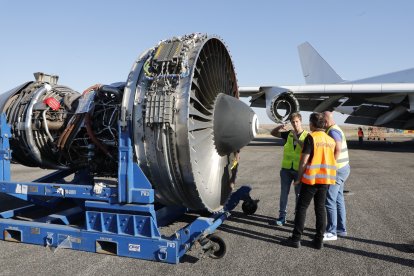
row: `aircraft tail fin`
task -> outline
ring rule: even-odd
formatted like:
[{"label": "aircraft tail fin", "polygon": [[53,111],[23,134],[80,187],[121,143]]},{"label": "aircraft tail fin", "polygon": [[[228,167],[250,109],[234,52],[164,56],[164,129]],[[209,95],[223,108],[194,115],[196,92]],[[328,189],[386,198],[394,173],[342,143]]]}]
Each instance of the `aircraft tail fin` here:
[{"label": "aircraft tail fin", "polygon": [[334,70],[319,54],[307,41],[298,46],[298,50],[302,68],[303,75],[307,84],[328,84],[339,83],[344,81]]}]

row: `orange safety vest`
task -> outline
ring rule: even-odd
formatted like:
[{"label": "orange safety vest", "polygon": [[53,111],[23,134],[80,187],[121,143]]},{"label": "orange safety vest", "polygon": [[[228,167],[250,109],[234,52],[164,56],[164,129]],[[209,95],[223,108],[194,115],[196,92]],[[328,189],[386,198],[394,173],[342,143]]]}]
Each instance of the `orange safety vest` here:
[{"label": "orange safety vest", "polygon": [[335,159],[334,152],[336,144],[334,139],[322,131],[316,131],[310,134],[313,139],[313,156],[311,161],[307,165],[301,181],[302,182],[309,185],[320,184],[335,184],[337,164]]}]

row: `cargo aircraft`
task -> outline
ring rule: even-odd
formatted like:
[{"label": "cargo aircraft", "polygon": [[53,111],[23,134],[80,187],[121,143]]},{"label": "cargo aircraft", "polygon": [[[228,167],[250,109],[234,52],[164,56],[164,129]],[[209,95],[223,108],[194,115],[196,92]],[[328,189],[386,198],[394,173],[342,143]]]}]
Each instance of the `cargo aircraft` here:
[{"label": "cargo aircraft", "polygon": [[372,77],[351,81],[343,80],[307,41],[306,42],[298,46],[299,55],[306,85],[239,87],[240,97],[251,97],[249,106],[266,108],[266,112],[270,119],[277,123],[286,122],[293,111],[307,111],[320,112],[328,110],[338,112],[349,115],[344,123],[404,129],[414,129],[414,68]]}]

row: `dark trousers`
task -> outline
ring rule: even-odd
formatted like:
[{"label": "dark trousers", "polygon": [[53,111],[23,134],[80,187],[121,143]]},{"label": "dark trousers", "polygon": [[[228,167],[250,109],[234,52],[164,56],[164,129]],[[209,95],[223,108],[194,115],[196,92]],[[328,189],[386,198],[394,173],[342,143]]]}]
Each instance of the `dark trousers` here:
[{"label": "dark trousers", "polygon": [[314,199],[314,205],[316,217],[316,231],[315,240],[318,242],[322,242],[326,226],[326,213],[325,204],[328,185],[324,184],[309,185],[302,183],[299,197],[297,207],[295,218],[295,224],[292,236],[294,240],[299,241],[303,233],[306,217],[306,213],[312,199]]}]

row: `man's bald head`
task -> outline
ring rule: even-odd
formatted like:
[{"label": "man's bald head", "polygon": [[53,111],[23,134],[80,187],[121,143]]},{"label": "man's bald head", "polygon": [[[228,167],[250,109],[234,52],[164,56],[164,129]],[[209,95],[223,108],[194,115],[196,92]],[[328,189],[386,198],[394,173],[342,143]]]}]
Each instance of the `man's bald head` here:
[{"label": "man's bald head", "polygon": [[331,127],[331,126],[336,124],[334,120],[333,113],[329,111],[324,111],[326,112],[323,112],[325,124],[326,129],[327,128]]}]

